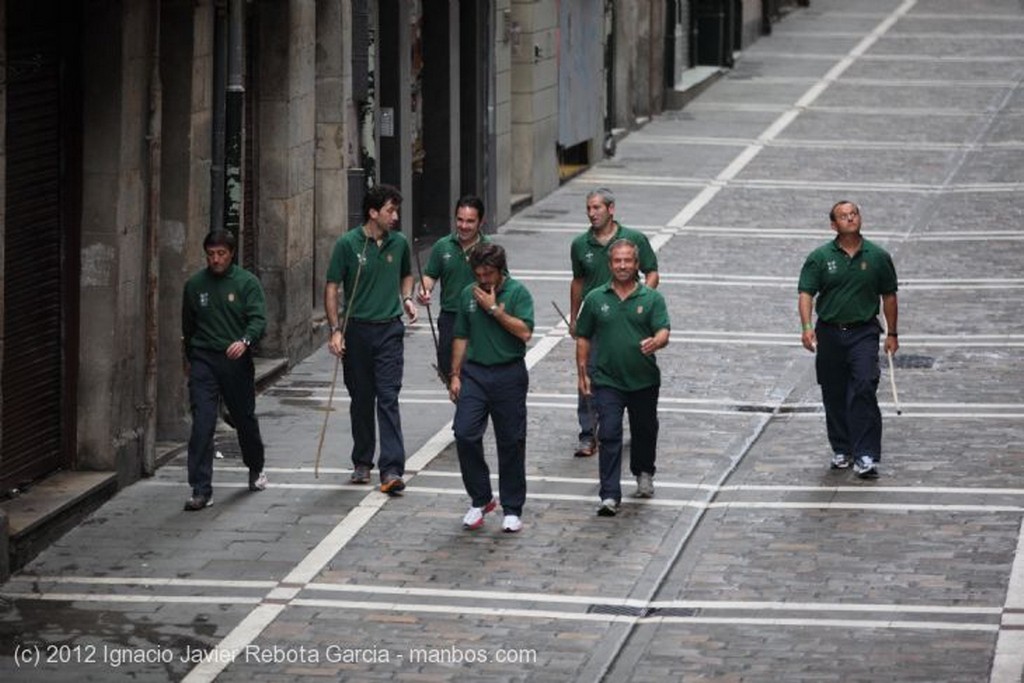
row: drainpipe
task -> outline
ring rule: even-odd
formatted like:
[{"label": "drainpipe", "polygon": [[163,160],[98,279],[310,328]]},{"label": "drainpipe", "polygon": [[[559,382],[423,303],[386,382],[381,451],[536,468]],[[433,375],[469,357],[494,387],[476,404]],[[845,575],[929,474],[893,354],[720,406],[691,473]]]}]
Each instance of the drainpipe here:
[{"label": "drainpipe", "polygon": [[[243,75],[244,49],[243,39],[244,19],[244,0],[228,0],[228,71],[226,103],[224,227],[238,237],[240,233],[240,221],[243,193],[241,159],[242,155],[242,118],[245,94]],[[239,245],[235,255],[241,250]]]},{"label": "drainpipe", "polygon": [[146,333],[144,397],[145,424],[143,440],[142,477],[154,476],[156,464],[157,395],[159,311],[159,235],[161,192],[162,98],[162,85],[160,75],[160,22],[161,2],[154,2],[153,37],[149,91],[149,112],[147,133],[149,197],[146,222],[147,228],[146,260],[147,278],[145,324]]}]

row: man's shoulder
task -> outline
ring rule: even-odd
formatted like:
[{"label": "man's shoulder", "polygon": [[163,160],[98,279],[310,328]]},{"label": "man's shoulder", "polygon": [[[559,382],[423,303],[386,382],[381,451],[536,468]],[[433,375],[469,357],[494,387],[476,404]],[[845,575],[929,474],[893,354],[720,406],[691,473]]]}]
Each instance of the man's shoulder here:
[{"label": "man's shoulder", "polygon": [[830,240],[823,243],[814,248],[808,255],[807,260],[817,260],[827,256],[835,252],[837,247],[836,246],[835,240]]},{"label": "man's shoulder", "polygon": [[619,230],[618,238],[623,239],[627,239],[638,244],[648,243],[649,241],[646,235],[638,229],[631,228],[622,224],[618,224]]},{"label": "man's shoulder", "polygon": [[862,249],[865,253],[874,253],[884,258],[891,258],[889,252],[878,244],[866,238],[863,238]]}]

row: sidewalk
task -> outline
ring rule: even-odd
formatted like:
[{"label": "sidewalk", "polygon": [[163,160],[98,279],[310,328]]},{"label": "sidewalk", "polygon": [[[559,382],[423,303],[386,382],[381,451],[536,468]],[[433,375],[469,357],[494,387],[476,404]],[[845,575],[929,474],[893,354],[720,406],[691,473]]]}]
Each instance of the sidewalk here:
[{"label": "sidewalk", "polygon": [[[1024,413],[1024,321],[1020,197],[1024,187],[1024,11],[1016,0],[819,0],[789,16],[685,109],[663,115],[619,142],[617,154],[514,217],[494,238],[508,250],[511,270],[533,292],[538,320],[528,356],[531,374],[527,463],[530,489],[521,534],[502,534],[498,516],[472,534],[460,528],[467,501],[450,437],[451,405],[431,368],[431,335],[425,319],[407,332],[402,404],[409,486],[401,499],[349,484],[347,396],[339,372],[318,476],[313,472],[336,362],[321,348],[262,394],[257,405],[267,447],[269,489],[251,494],[235,448],[215,464],[215,506],[195,514],[181,511],[187,492],[183,455],[119,494],[0,588],[0,678],[21,681],[258,681],[302,680],[555,681],[1020,681],[1024,665]],[[550,301],[568,305],[570,240],[585,229],[584,194],[599,184],[614,189],[620,222],[646,232],[655,245],[673,326],[672,342],[658,357],[663,372],[656,498],[625,501],[620,517],[597,518],[597,460],[572,458],[576,432],[573,346]],[[884,382],[885,455],[877,482],[830,470],[812,356],[799,346],[795,283],[804,255],[829,237],[827,209],[840,198],[861,204],[865,235],[893,252],[900,278],[899,417]]]}]

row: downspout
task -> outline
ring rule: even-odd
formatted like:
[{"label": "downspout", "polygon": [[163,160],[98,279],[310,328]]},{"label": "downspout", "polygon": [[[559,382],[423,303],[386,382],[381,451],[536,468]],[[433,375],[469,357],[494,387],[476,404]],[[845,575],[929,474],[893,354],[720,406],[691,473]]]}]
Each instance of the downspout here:
[{"label": "downspout", "polygon": [[149,116],[147,133],[149,196],[147,211],[147,235],[146,254],[147,284],[145,322],[146,335],[144,396],[145,422],[143,441],[142,477],[154,476],[156,468],[157,390],[158,383],[159,283],[159,236],[161,196],[162,88],[160,73],[160,22],[161,4],[158,0],[154,5],[152,61],[149,88]]},{"label": "downspout", "polygon": [[[241,209],[243,197],[242,172],[242,120],[245,90],[243,73],[244,51],[243,35],[244,25],[244,0],[229,0],[228,11],[228,71],[226,103],[224,227],[239,238],[241,225]],[[236,252],[237,259],[240,248]]]}]

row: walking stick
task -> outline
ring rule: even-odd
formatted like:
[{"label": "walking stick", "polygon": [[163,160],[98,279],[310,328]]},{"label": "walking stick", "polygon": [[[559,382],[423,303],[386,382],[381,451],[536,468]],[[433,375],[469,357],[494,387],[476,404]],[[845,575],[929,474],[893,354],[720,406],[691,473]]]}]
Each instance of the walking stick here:
[{"label": "walking stick", "polygon": [[[427,316],[432,335],[435,352],[436,363],[432,365],[439,378],[447,389],[450,381],[440,369],[440,365],[441,351],[436,330],[433,320],[430,304],[426,303]],[[423,291],[423,274],[421,260],[418,251],[414,248],[413,250],[419,278],[419,286],[421,291]],[[415,239],[413,245],[415,248]]]},{"label": "walking stick", "polygon": [[890,386],[896,410],[898,416],[902,414],[899,402],[895,380],[893,357],[893,353],[891,351],[887,351],[889,371]]},{"label": "walking stick", "polygon": [[[325,415],[319,438],[314,470],[315,478],[319,478],[319,467],[329,419],[332,409],[338,371],[341,361],[341,356],[337,355],[335,363]],[[343,348],[349,317],[355,298],[360,277],[365,261],[365,251],[370,239],[364,234],[365,241],[359,259],[359,264],[348,301],[345,310],[340,328]]]}]

